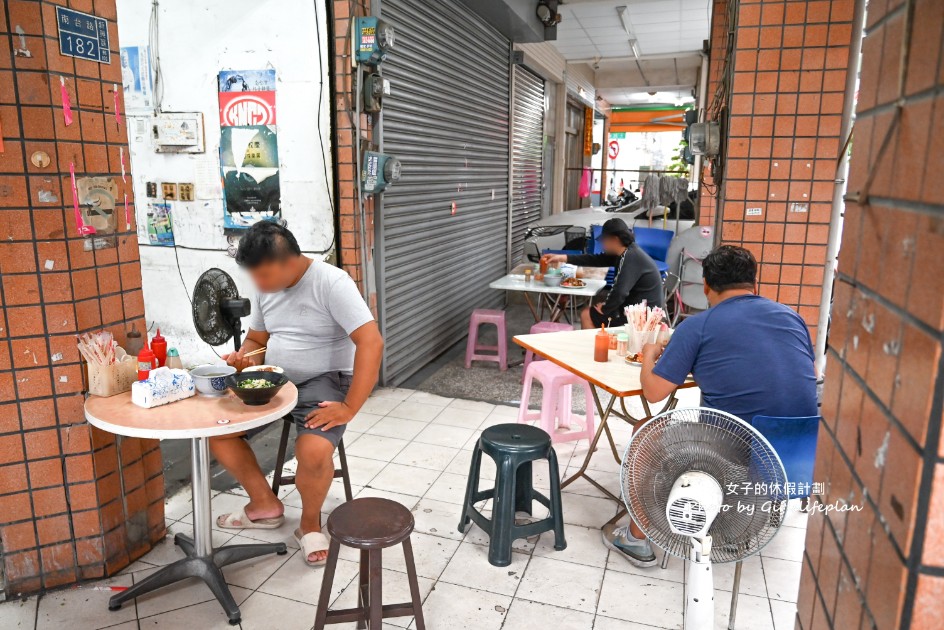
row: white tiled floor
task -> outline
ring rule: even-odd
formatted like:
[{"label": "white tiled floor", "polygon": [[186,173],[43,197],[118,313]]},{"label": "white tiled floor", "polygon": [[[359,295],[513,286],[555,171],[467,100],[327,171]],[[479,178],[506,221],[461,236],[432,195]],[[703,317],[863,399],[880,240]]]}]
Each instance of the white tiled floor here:
[{"label": "white tiled floor", "polygon": [[[647,630],[683,627],[684,562],[673,558],[667,568],[637,569],[601,544],[599,528],[618,507],[585,481],[578,481],[563,491],[568,549],[555,552],[550,532],[535,540],[516,540],[512,565],[500,569],[487,564],[487,536],[474,526],[464,535],[457,530],[471,447],[480,430],[490,425],[515,421],[517,409],[399,389],[379,389],[345,435],[351,477],[356,496],[385,496],[405,504],[415,514],[416,528],[412,538],[427,627],[431,630],[475,629]],[[117,630],[199,628],[230,628],[220,607],[204,584],[192,580],[143,597],[115,612],[106,611],[107,591],[85,587],[0,605],[0,628],[45,630],[113,628]],[[271,556],[226,568],[225,574],[242,612],[242,628],[256,630],[310,630],[323,571],[306,567],[290,534],[297,525],[301,502],[292,487],[282,489],[288,522],[279,530],[214,531],[214,545],[283,540],[291,548],[288,556]],[[806,522],[797,514],[762,553],[744,562],[737,626],[746,630],[792,630]],[[189,491],[167,501],[168,539],[119,575],[93,586],[129,585],[182,555],[170,538],[175,532],[190,532],[191,510]],[[342,551],[333,588],[333,606],[350,606],[355,596],[356,555]],[[386,601],[407,600],[407,583],[401,554],[385,553],[384,596]],[[726,627],[734,567],[729,563],[715,565],[716,628]],[[619,467],[607,451],[601,448],[591,462],[596,478],[617,491]],[[586,442],[558,444],[557,449],[561,471],[575,472],[586,453]],[[213,497],[213,514],[230,511],[246,501],[240,489]],[[344,497],[337,479],[324,509],[328,513]],[[535,466],[536,487],[547,486],[547,467]],[[388,619],[383,628],[408,627],[412,618]],[[630,432],[614,420],[614,433],[624,444]],[[494,479],[494,470],[487,458],[483,461],[482,479]],[[682,404],[698,402],[689,389]]]}]

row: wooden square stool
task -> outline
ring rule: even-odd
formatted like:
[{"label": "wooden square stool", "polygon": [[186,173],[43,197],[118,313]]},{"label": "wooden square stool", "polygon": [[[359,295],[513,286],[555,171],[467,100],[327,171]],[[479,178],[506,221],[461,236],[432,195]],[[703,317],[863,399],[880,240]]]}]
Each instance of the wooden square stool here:
[{"label": "wooden square stool", "polygon": [[[327,531],[331,539],[314,626],[315,630],[323,630],[326,624],[342,623],[356,621],[358,628],[381,630],[383,618],[414,615],[416,630],[425,630],[418,584],[410,538],[414,525],[413,514],[404,506],[388,499],[369,497],[346,502],[333,511],[327,520]],[[328,610],[340,548],[342,544],[360,551],[358,606],[350,609]],[[412,602],[388,605],[382,604],[382,550],[401,543],[403,548]]]}]

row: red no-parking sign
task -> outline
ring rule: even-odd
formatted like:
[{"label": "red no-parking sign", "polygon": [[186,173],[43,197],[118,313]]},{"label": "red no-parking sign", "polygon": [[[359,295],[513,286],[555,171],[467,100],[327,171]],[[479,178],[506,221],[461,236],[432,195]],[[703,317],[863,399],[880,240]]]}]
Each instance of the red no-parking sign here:
[{"label": "red no-parking sign", "polygon": [[617,140],[611,140],[608,145],[608,155],[609,159],[616,159],[619,153],[620,149],[619,144]]}]

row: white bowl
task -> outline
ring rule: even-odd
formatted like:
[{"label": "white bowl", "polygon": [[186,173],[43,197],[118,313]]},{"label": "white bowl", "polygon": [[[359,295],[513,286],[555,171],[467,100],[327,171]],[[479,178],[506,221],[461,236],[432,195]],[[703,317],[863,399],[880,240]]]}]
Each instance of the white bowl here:
[{"label": "white bowl", "polygon": [[190,373],[194,381],[195,387],[200,394],[211,396],[223,396],[227,390],[224,377],[236,373],[237,370],[233,367],[228,365],[203,365],[191,369]]},{"label": "white bowl", "polygon": [[282,374],[284,372],[283,368],[277,366],[262,364],[264,365],[251,366],[243,369],[242,372],[252,372],[256,371],[263,372],[269,372]]}]

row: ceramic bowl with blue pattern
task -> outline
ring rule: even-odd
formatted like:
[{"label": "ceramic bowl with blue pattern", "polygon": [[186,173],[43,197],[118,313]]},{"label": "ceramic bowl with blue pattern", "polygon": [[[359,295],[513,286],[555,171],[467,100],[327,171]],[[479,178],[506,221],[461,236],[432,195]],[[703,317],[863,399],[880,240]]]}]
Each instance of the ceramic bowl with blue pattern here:
[{"label": "ceramic bowl with blue pattern", "polygon": [[228,365],[203,365],[191,369],[190,373],[193,378],[196,389],[200,394],[210,396],[221,396],[225,394],[227,389],[225,378],[230,375],[236,373],[236,369]]}]

